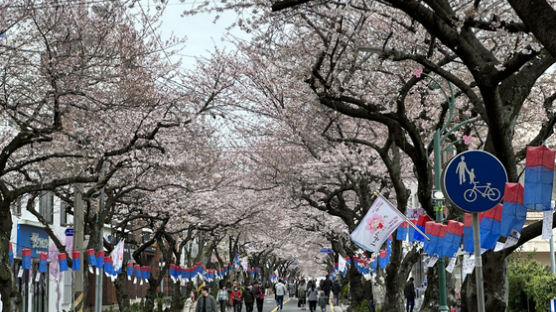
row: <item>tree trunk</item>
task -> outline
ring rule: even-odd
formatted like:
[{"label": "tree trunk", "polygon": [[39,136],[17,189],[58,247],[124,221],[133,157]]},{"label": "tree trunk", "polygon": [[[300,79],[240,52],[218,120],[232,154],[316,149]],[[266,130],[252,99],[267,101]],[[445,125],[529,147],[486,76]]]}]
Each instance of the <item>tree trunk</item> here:
[{"label": "tree trunk", "polygon": [[144,305],[146,311],[154,311],[155,300],[156,296],[156,286],[153,287],[150,283],[146,293]]},{"label": "tree trunk", "polygon": [[[496,253],[489,251],[482,255],[483,267],[483,273],[485,300],[485,307],[486,311],[505,311],[507,307],[505,297],[507,290],[506,275],[507,264],[504,253],[500,252]],[[462,312],[470,312],[476,310],[477,303],[475,277],[475,270],[472,274],[467,276],[462,288]]]},{"label": "tree trunk", "polygon": [[2,298],[3,310],[8,312],[15,311],[16,307],[15,301],[16,297],[13,287],[13,273],[9,261],[9,244],[12,227],[11,214],[8,202],[2,200],[0,207],[0,293]]},{"label": "tree trunk", "polygon": [[128,286],[127,275],[125,274],[119,274],[116,279],[114,283],[118,305],[120,311],[125,311],[125,310],[130,308],[130,299]]},{"label": "tree trunk", "polygon": [[179,283],[178,283],[174,285],[172,293],[170,311],[177,312],[181,311],[182,308],[183,310],[183,305],[184,301],[182,300],[182,296],[180,290],[181,287]]},{"label": "tree trunk", "polygon": [[402,291],[404,287],[405,277],[401,277],[399,273],[402,257],[401,253],[402,251],[401,241],[396,240],[394,239],[392,243],[392,252],[389,263],[386,269],[385,290],[385,300],[388,304],[383,307],[382,311],[387,312],[395,312],[404,310]]},{"label": "tree trunk", "polygon": [[436,265],[433,267],[428,269],[426,274],[427,280],[427,287],[425,293],[424,300],[420,311],[429,312],[434,312],[438,311],[439,305],[439,297],[440,299],[438,280],[438,270]]},{"label": "tree trunk", "polygon": [[362,303],[365,299],[369,300],[373,300],[372,290],[372,286],[370,282],[363,281],[361,274],[359,274],[353,265],[348,268],[347,277],[349,281],[350,285],[351,308],[353,309]]}]

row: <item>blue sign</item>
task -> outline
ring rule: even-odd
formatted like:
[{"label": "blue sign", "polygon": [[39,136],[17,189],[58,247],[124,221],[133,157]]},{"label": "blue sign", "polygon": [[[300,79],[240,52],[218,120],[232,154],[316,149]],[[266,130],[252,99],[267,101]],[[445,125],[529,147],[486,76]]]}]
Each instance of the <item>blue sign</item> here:
[{"label": "blue sign", "polygon": [[320,249],[320,252],[323,253],[331,253],[334,252],[330,249]]},{"label": "blue sign", "polygon": [[31,256],[34,258],[38,258],[40,252],[48,252],[49,246],[49,236],[43,228],[22,224],[17,224],[17,245],[16,251],[18,256],[21,256],[21,250],[25,248],[31,249]]},{"label": "blue sign", "polygon": [[501,162],[493,155],[484,151],[473,150],[464,152],[457,155],[451,160],[444,170],[443,175],[443,190],[449,200],[458,207],[463,210],[470,212],[481,212],[489,210],[498,204],[503,198],[507,174],[505,169]]},{"label": "blue sign", "polygon": [[65,235],[68,236],[73,236],[74,234],[74,229],[72,228],[67,228],[65,231]]}]

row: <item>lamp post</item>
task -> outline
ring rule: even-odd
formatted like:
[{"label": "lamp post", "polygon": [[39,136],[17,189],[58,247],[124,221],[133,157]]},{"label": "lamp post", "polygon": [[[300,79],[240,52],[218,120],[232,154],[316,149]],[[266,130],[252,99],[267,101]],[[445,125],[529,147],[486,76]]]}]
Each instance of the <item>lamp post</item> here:
[{"label": "lamp post", "polygon": [[[429,86],[434,89],[440,89],[449,105],[449,112],[448,117],[440,129],[436,130],[433,137],[433,141],[429,143],[426,149],[427,156],[431,143],[433,146],[434,164],[428,163],[434,169],[434,189],[433,193],[435,216],[436,221],[441,223],[444,221],[443,210],[443,205],[444,197],[441,188],[442,162],[442,152],[448,150],[449,146],[443,150],[442,145],[448,136],[454,131],[464,125],[479,119],[479,117],[475,117],[459,123],[446,132],[446,129],[451,122],[453,116],[454,106],[454,101],[455,97],[451,83],[448,80],[449,96],[437,80],[430,76],[424,73],[419,73],[418,77],[421,75],[428,77],[433,83]],[[439,311],[450,311],[447,304],[446,285],[446,278],[445,261],[441,257],[437,262],[438,266],[439,284]]]}]

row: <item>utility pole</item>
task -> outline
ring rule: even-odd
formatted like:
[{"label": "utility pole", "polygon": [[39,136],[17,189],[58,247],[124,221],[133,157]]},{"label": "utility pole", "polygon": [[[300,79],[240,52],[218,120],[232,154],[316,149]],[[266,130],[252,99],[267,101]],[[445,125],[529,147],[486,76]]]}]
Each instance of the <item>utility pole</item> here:
[{"label": "utility pole", "polygon": [[[103,184],[100,193],[100,197],[99,208],[96,219],[97,223],[99,227],[99,234],[98,251],[102,251],[104,249],[103,244],[103,230],[104,222],[101,218],[101,215],[104,209],[104,204],[105,188]],[[97,269],[99,270],[99,275],[96,276],[95,303],[95,312],[102,312],[102,296],[103,273],[104,275],[102,263],[101,265],[97,265]],[[101,170],[102,170],[101,176],[101,180],[104,179],[104,165]]]},{"label": "utility pole", "polygon": [[[74,188],[74,217],[73,221],[74,235],[74,250],[80,251],[84,250],[84,212],[83,210],[84,206],[82,198],[83,188],[82,184],[77,184]],[[72,285],[73,301],[73,311],[78,312],[83,311],[84,288],[83,281],[86,270],[82,270],[80,271],[73,271],[73,281]]]},{"label": "utility pole", "polygon": [[[428,164],[432,167],[434,174],[434,188],[433,193],[435,216],[436,222],[444,223],[444,197],[441,186],[442,168],[442,153],[449,150],[454,143],[443,149],[442,146],[448,136],[454,131],[464,125],[475,121],[479,117],[475,117],[458,123],[448,130],[447,129],[452,120],[455,103],[455,97],[451,83],[448,81],[449,95],[439,82],[429,75],[422,73],[422,75],[430,79],[432,83],[429,87],[440,90],[444,96],[449,105],[449,111],[447,119],[440,129],[436,130],[434,134],[433,139],[426,148],[426,155],[428,155],[428,151],[432,144],[433,150],[434,164],[431,164],[427,157]],[[440,257],[437,262],[438,268],[439,296],[439,312],[445,312],[450,311],[447,303],[445,262],[444,258]]]}]

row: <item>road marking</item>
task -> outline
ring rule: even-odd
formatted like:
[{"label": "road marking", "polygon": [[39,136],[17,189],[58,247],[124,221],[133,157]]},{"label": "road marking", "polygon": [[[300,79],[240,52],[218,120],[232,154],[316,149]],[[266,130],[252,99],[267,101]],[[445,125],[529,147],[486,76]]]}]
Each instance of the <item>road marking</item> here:
[{"label": "road marking", "polygon": [[[289,302],[291,299],[292,301],[292,298],[288,298],[287,300],[282,303],[285,304]],[[278,306],[274,308],[271,312],[276,312],[278,310]]]},{"label": "road marking", "polygon": [[85,294],[81,293],[75,298],[73,305],[73,309],[76,311],[82,311],[83,309],[83,299],[84,295]]},{"label": "road marking", "polygon": [[329,298],[329,303],[331,311],[332,312],[334,312],[334,307],[332,302],[332,298]]}]

